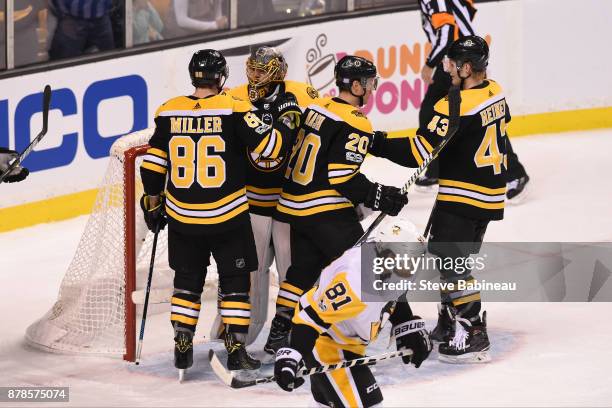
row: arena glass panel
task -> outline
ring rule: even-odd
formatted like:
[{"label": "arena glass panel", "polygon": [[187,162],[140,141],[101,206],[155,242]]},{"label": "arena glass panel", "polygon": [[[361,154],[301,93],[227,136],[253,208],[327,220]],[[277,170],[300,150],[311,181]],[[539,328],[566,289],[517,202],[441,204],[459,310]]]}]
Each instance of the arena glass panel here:
[{"label": "arena glass panel", "polygon": [[244,27],[260,25],[269,23],[280,22],[314,16],[346,11],[347,9],[347,0],[238,0],[238,6],[237,15],[238,27]]}]

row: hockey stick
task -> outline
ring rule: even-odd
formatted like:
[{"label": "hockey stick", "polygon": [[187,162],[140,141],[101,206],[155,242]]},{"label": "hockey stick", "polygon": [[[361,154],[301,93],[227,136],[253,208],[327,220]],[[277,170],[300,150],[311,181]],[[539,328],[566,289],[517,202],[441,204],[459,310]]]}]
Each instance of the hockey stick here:
[{"label": "hockey stick", "polygon": [[[355,359],[342,361],[335,364],[328,364],[315,367],[309,369],[303,368],[298,372],[298,376],[303,377],[309,376],[315,374],[319,374],[339,369],[367,365],[374,365],[381,361],[402,356],[411,356],[414,352],[410,349],[405,349],[369,357],[363,357]],[[235,376],[235,372],[228,370],[221,362],[214,350],[209,350],[209,360],[214,373],[218,376],[221,381],[232,388],[243,388],[273,382],[275,382],[275,376],[268,376],[252,379],[241,379]]]},{"label": "hockey stick", "polygon": [[160,229],[161,219],[157,223],[152,246],[152,251],[147,284],[144,304],[140,330],[139,339],[137,346],[135,364],[139,366],[142,347],[145,327],[151,286],[154,266],[155,256],[158,237]]},{"label": "hockey stick", "polygon": [[5,172],[0,175],[0,183],[18,166],[22,163],[22,161],[26,158],[45,135],[46,135],[48,127],[48,116],[50,104],[51,96],[51,89],[49,85],[46,85],[43,92],[43,107],[42,111],[43,115],[43,126],[41,132],[33,139],[29,145],[19,156],[12,160]]},{"label": "hockey stick", "polygon": [[[401,189],[401,194],[406,194],[408,190],[414,183],[418,177],[439,154],[442,150],[450,141],[457,132],[459,128],[460,120],[460,107],[461,99],[459,86],[450,86],[448,97],[449,105],[449,122],[447,136],[434,148],[432,152],[417,169],[416,171]],[[367,229],[354,246],[358,246],[365,242],[368,237],[384,219],[386,215],[385,213],[380,213],[370,226]]]}]

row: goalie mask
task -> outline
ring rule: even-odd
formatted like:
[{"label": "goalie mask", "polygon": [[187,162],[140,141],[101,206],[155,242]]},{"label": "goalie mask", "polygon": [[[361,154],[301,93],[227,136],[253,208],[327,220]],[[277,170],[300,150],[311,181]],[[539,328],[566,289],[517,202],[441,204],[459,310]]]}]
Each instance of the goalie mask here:
[{"label": "goalie mask", "polygon": [[271,86],[275,83],[283,81],[287,72],[288,66],[282,54],[273,47],[263,46],[252,52],[248,58],[246,64],[246,73],[248,80],[248,87],[249,99],[254,102],[267,96],[271,91]]},{"label": "goalie mask", "polygon": [[[410,221],[403,217],[388,218],[381,223],[374,238],[377,256],[391,258],[401,257],[414,258],[421,257],[426,251],[424,238],[419,234],[415,225]],[[412,276],[416,272],[410,269],[411,262],[406,262],[406,267],[396,268],[393,272],[400,277],[405,278]],[[384,280],[390,278],[391,271],[386,276],[380,276]]]}]

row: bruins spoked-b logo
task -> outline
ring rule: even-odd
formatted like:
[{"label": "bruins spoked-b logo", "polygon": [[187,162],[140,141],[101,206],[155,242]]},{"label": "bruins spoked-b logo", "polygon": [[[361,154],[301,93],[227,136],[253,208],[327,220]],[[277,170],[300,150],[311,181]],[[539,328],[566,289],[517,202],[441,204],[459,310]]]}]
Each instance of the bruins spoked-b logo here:
[{"label": "bruins spoked-b logo", "polygon": [[[254,167],[260,171],[267,172],[272,172],[278,170],[285,160],[286,156],[280,156],[275,159],[263,158],[259,155],[251,151],[247,150],[247,156],[250,162]],[[261,119],[264,124],[271,125],[273,122],[273,118],[272,114],[267,112],[262,115]],[[268,106],[264,106],[264,110],[268,110],[271,108]]]}]

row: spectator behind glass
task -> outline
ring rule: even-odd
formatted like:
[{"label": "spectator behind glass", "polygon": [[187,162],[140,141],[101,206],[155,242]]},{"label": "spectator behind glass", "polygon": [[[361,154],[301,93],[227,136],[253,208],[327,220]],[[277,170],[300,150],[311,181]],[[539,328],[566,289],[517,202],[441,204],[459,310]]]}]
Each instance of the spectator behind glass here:
[{"label": "spectator behind glass", "polygon": [[228,19],[224,12],[226,8],[224,0],[173,0],[168,22],[166,20],[166,38],[173,38],[191,35],[206,31],[220,30],[228,27]]},{"label": "spectator behind glass", "polygon": [[[45,0],[14,0],[14,61],[16,67],[47,60],[47,8]],[[2,45],[1,49],[4,53],[5,32],[4,27],[5,18],[4,13],[4,8],[0,12],[0,42]],[[4,3],[0,1],[0,5]]]},{"label": "spectator behind glass", "polygon": [[133,38],[134,44],[141,44],[164,39],[161,33],[163,31],[164,25],[160,17],[158,12],[152,4],[147,0],[134,0],[133,5]]},{"label": "spectator behind glass", "polygon": [[50,59],[57,59],[75,57],[83,54],[87,51],[105,51],[115,48],[110,12],[112,7],[112,0],[50,0],[58,20],[57,25],[49,53]]}]

